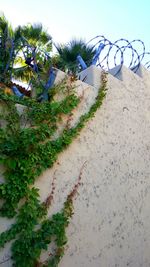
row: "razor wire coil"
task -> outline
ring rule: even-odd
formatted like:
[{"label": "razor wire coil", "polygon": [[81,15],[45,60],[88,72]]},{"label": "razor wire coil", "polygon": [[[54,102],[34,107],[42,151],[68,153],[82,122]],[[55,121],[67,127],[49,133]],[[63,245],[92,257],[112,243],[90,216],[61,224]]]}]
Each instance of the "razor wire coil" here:
[{"label": "razor wire coil", "polygon": [[92,48],[95,49],[101,44],[105,45],[104,46],[104,47],[99,55],[96,65],[98,67],[100,67],[105,70],[108,71],[114,67],[118,66],[118,69],[116,74],[120,71],[123,65],[127,66],[130,69],[136,73],[137,72],[140,65],[141,64],[147,68],[148,69],[150,69],[150,52],[147,52],[145,46],[144,42],[139,39],[137,39],[130,41],[126,39],[122,38],[119,39],[114,42],[112,42],[106,38],[102,35],[98,35],[90,40],[87,44],[87,45],[91,45]]}]

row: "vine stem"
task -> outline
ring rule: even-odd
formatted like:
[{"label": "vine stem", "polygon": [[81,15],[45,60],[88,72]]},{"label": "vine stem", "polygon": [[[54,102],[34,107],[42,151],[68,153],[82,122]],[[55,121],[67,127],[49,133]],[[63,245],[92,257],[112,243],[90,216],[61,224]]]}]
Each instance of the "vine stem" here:
[{"label": "vine stem", "polygon": [[[81,184],[81,181],[84,168],[87,162],[88,161],[85,161],[82,166],[80,170],[78,178],[76,183],[68,196],[66,202],[72,202],[73,200],[73,199],[77,193],[78,189]],[[35,267],[38,267],[47,266],[48,262],[48,259],[47,259],[43,262],[38,262],[38,260]],[[56,250],[56,255],[59,255],[61,251],[60,250],[60,248],[58,248],[57,252]],[[62,249],[61,247],[61,250],[64,250],[64,246]],[[53,255],[51,254],[51,256],[55,256]],[[54,177],[53,180],[54,182]]]},{"label": "vine stem", "polygon": [[85,161],[82,166],[80,170],[80,171],[77,182],[76,183],[73,188],[73,189],[70,193],[67,198],[68,201],[73,199],[77,193],[78,189],[81,184],[81,182],[83,171],[84,168],[86,163],[88,162],[86,161]]},{"label": "vine stem", "polygon": [[43,201],[43,205],[47,210],[51,204],[53,200],[55,190],[56,186],[55,188],[56,176],[55,175],[57,170],[56,169],[53,176],[52,183],[51,184],[52,188],[50,193],[44,202]]}]

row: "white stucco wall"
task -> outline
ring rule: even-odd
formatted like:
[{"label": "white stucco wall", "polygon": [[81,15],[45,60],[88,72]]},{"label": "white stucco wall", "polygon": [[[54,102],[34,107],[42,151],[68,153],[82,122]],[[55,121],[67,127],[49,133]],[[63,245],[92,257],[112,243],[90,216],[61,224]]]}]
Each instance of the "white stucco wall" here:
[{"label": "white stucco wall", "polygon": [[[39,187],[40,191],[41,201],[45,200],[51,189],[50,187],[54,174],[56,178],[56,189],[53,204],[49,211],[49,215],[60,210],[67,195],[70,191],[77,180],[82,166],[85,163],[82,175],[82,181],[83,185],[79,188],[79,194],[74,202],[74,214],[70,224],[67,230],[68,236],[68,244],[66,248],[66,252],[59,266],[64,267],[122,267],[126,266],[135,267],[150,267],[150,261],[150,163],[150,78],[149,73],[142,68],[142,77],[140,77],[124,67],[122,71],[123,82],[109,74],[108,77],[108,88],[107,95],[102,106],[96,113],[93,119],[89,121],[76,140],[74,140],[67,150],[60,154],[57,161],[52,168],[46,171],[40,176],[35,185]],[[6,267],[11,266],[10,261],[0,266]],[[40,258],[45,259],[46,253]],[[7,223],[1,228],[6,228]],[[0,226],[2,221],[0,218]],[[7,254],[9,250],[4,252]]]}]

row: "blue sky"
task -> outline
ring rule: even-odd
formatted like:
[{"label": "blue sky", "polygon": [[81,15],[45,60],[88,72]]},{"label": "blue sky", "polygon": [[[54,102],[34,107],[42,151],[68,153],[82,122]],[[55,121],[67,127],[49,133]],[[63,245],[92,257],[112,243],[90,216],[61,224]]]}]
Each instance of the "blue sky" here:
[{"label": "blue sky", "polygon": [[82,38],[87,41],[97,35],[104,35],[110,40],[114,41],[122,37],[130,40],[137,39],[142,39],[146,45],[147,51],[150,51],[150,1],[148,0],[75,0],[74,1],[68,0],[20,0],[0,0],[0,8],[11,23],[14,26],[25,24],[28,22],[41,22],[52,36],[55,42],[67,42],[73,37]]}]

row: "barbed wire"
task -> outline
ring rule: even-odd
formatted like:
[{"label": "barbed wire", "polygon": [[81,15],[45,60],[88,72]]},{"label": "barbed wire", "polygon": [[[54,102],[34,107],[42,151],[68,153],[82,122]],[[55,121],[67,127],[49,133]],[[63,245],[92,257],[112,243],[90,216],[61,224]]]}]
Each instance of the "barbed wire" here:
[{"label": "barbed wire", "polygon": [[87,45],[91,45],[92,48],[95,49],[99,47],[101,45],[102,48],[100,53],[99,54],[96,64],[96,66],[100,67],[103,69],[108,71],[114,67],[118,66],[117,71],[115,75],[120,71],[123,65],[127,66],[130,69],[136,73],[138,71],[140,64],[144,65],[147,69],[150,69],[150,52],[147,52],[145,47],[144,42],[139,39],[136,39],[132,41],[131,42],[126,39],[122,38],[117,40],[114,42],[112,42],[106,38],[102,35],[98,35],[90,40],[87,44]]}]

